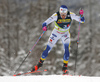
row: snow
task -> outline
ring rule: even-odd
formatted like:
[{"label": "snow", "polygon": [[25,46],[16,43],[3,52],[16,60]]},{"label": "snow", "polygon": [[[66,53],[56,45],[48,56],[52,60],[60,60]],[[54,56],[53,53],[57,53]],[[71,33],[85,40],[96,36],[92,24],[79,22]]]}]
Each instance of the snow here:
[{"label": "snow", "polygon": [[60,75],[36,75],[38,76],[35,75],[33,76],[4,76],[0,77],[0,82],[100,82],[100,77],[95,77],[81,76],[74,76]]}]

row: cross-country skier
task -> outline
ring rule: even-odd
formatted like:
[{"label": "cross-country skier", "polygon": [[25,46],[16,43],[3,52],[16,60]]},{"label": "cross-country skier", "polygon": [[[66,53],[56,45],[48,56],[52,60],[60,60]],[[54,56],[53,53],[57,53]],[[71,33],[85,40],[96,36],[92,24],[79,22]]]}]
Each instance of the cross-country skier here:
[{"label": "cross-country skier", "polygon": [[44,50],[40,59],[39,63],[35,66],[34,67],[32,70],[32,71],[36,71],[37,70],[41,67],[42,67],[44,61],[48,55],[48,54],[51,50],[55,44],[59,39],[61,39],[64,46],[64,51],[63,62],[63,66],[62,68],[63,74],[68,74],[68,70],[67,66],[68,68],[68,63],[70,52],[69,53],[70,49],[69,51],[70,43],[70,28],[72,20],[75,20],[79,22],[84,23],[85,21],[83,14],[84,11],[82,10],[79,11],[79,13],[81,16],[81,18],[74,13],[69,11],[67,7],[68,6],[62,5],[61,4],[59,11],[55,13],[45,21],[42,25],[42,27],[43,31],[47,31],[47,25],[53,22],[55,22],[54,30],[52,32],[49,38],[46,49]]}]

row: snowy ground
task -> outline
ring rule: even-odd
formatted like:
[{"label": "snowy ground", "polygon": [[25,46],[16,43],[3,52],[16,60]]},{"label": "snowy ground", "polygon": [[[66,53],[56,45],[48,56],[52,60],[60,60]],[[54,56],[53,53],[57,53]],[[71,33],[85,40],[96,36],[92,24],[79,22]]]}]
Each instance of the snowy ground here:
[{"label": "snowy ground", "polygon": [[1,76],[0,78],[0,82],[100,82],[100,77],[95,77],[81,76],[71,76],[63,75],[65,76],[61,75],[44,75],[40,76],[42,75],[38,75],[36,76]]}]

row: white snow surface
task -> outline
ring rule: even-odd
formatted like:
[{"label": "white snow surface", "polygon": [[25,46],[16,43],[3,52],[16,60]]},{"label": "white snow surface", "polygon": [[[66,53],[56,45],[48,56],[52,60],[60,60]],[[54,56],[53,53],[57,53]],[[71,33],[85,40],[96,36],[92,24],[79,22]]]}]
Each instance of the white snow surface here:
[{"label": "white snow surface", "polygon": [[82,76],[75,76],[61,75],[36,75],[32,76],[1,76],[0,78],[0,82],[100,82],[100,77],[96,77]]}]

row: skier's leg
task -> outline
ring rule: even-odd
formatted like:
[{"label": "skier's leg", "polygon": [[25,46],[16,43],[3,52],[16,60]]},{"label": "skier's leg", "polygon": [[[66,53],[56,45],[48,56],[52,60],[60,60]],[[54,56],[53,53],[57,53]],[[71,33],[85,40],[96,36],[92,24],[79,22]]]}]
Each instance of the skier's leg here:
[{"label": "skier's leg", "polygon": [[65,53],[64,51],[63,62],[63,69],[62,69],[64,73],[64,74],[68,74],[68,68],[67,70],[69,57],[70,53],[69,51],[70,43],[70,33],[67,33],[61,38],[64,46],[64,49]]},{"label": "skier's leg", "polygon": [[42,55],[38,64],[34,67],[32,71],[36,71],[37,70],[41,67],[42,67],[44,61],[46,57],[47,57],[49,52],[50,52],[52,48],[58,40],[59,39],[61,38],[60,35],[58,35],[55,29],[52,31],[52,33],[49,38],[46,49],[43,51]]},{"label": "skier's leg", "polygon": [[49,45],[48,44],[45,50],[44,50],[40,59],[40,60],[37,65],[33,67],[32,71],[36,71],[37,70],[41,67],[42,67],[43,63],[45,59],[48,55],[48,53],[50,50],[51,49]]},{"label": "skier's leg", "polygon": [[58,40],[59,39],[61,38],[61,35],[56,32],[56,30],[53,30],[52,34],[50,36],[48,41],[47,46],[44,50],[41,57],[42,60],[46,60],[45,59],[48,55],[48,54],[51,50],[55,44]]},{"label": "skier's leg", "polygon": [[68,74],[68,66],[69,54],[70,54],[69,51],[69,44],[64,44],[65,51],[63,59],[63,66],[62,71],[63,69],[64,74]]}]

